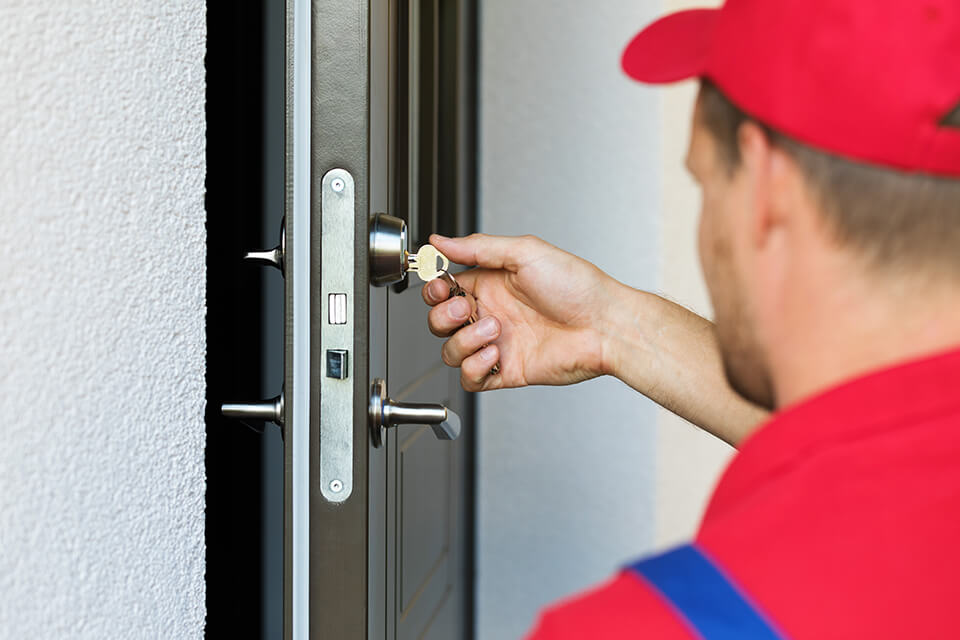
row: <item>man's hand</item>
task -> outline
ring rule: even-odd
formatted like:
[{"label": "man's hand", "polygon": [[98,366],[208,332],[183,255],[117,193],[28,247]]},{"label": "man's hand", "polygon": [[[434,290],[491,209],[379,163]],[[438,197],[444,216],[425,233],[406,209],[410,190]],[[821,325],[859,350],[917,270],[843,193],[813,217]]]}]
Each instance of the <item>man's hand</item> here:
[{"label": "man's hand", "polygon": [[[449,287],[439,278],[426,284],[421,293],[430,306],[429,325],[433,334],[449,338],[442,347],[444,363],[460,368],[463,388],[473,391],[533,385],[566,385],[606,374],[616,376],[644,395],[734,446],[768,415],[766,411],[737,394],[727,382],[713,324],[687,309],[653,294],[632,289],[607,276],[595,266],[534,237],[508,238],[477,234],[455,240],[432,235],[431,243],[454,262],[479,267],[456,275],[458,283],[477,298],[479,321],[461,329],[472,311],[466,297],[449,298]],[[490,368],[499,361],[500,373],[491,375]]]},{"label": "man's hand", "polygon": [[[439,337],[450,336],[441,349],[443,361],[450,366],[461,367],[461,383],[466,390],[473,391],[534,385],[562,385],[575,383],[608,373],[604,356],[603,312],[615,304],[617,288],[625,288],[590,263],[532,236],[513,238],[475,234],[465,238],[451,239],[433,235],[430,242],[453,262],[478,268],[455,275],[459,284],[477,299],[479,322],[460,329],[472,311],[468,301],[460,296],[449,299],[449,286],[439,279],[427,283],[422,292],[425,301],[434,307],[429,314],[429,329]],[[490,368],[499,361],[500,373],[491,375]]]}]

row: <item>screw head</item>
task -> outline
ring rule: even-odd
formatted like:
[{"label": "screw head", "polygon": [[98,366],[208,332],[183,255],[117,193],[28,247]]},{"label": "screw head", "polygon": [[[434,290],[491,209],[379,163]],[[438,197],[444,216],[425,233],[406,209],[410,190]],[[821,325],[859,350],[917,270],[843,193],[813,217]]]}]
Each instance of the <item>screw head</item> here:
[{"label": "screw head", "polygon": [[343,490],[343,483],[339,479],[331,480],[330,488],[333,492],[338,493]]},{"label": "screw head", "polygon": [[340,178],[334,178],[331,182],[331,188],[336,192],[342,192],[345,186],[344,180]]}]

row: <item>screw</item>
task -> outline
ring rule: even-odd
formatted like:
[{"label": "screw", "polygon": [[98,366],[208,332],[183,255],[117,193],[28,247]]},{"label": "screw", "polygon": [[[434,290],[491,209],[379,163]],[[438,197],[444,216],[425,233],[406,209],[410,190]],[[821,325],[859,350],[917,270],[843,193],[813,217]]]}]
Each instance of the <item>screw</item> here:
[{"label": "screw", "polygon": [[330,488],[333,492],[338,493],[343,489],[343,484],[338,478],[330,482]]},{"label": "screw", "polygon": [[331,188],[336,192],[340,192],[344,190],[345,184],[344,180],[340,178],[334,178],[331,182]]}]

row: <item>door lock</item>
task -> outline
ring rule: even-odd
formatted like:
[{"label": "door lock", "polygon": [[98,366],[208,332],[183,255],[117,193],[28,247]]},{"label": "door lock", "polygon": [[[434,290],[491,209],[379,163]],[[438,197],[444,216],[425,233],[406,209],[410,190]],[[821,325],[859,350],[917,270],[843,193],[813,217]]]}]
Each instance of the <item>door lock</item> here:
[{"label": "door lock", "polygon": [[408,256],[408,243],[406,223],[402,219],[383,213],[377,213],[370,224],[369,241],[370,275],[371,284],[378,286],[385,286],[402,281],[407,272]]},{"label": "door lock", "polygon": [[372,382],[370,397],[369,414],[372,444],[376,447],[382,446],[384,429],[392,426],[425,424],[431,426],[437,438],[443,440],[454,440],[460,435],[461,421],[458,415],[443,405],[431,404],[397,402],[388,397],[385,380],[378,378]]}]

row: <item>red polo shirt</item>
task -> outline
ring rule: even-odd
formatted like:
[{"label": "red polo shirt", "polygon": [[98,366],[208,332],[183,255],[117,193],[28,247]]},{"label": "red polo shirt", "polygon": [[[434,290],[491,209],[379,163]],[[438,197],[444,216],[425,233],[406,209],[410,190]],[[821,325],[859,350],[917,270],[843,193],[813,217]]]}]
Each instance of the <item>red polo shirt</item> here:
[{"label": "red polo shirt", "polygon": [[[696,538],[697,546],[709,554],[782,632],[793,639],[909,639],[960,638],[960,349],[863,376],[780,412],[747,439],[718,484]],[[624,571],[602,586],[544,611],[531,638],[538,640],[646,638],[664,640],[697,638],[682,619],[636,572]]]}]

